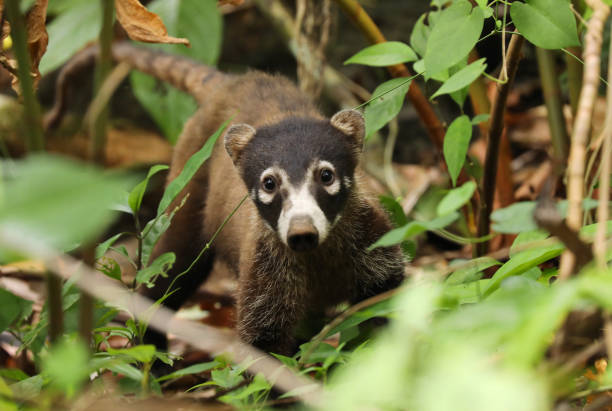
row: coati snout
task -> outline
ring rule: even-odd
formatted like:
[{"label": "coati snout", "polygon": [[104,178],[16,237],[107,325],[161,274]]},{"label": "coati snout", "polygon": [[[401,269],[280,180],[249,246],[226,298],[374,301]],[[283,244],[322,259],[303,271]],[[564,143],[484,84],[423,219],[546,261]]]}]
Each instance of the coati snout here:
[{"label": "coati snout", "polygon": [[229,128],[225,136],[225,147],[239,172],[257,209],[269,228],[275,231],[282,242],[294,251],[301,252],[311,251],[324,242],[330,231],[342,216],[342,212],[351,191],[354,175],[364,136],[364,120],[361,114],[354,110],[343,110],[327,121],[310,117],[289,117],[276,124],[264,126],[256,129],[246,124],[238,124]]}]

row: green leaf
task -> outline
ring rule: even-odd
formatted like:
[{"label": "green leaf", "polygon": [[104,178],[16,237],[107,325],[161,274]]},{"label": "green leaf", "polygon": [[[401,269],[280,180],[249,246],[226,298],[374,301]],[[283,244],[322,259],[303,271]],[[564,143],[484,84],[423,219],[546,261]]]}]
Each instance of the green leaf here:
[{"label": "green leaf", "polygon": [[406,94],[410,86],[411,81],[404,78],[395,78],[383,83],[376,88],[373,93],[374,98],[366,105],[364,112],[366,127],[366,138],[380,129],[392,119],[395,118],[401,109]]},{"label": "green leaf", "polygon": [[4,229],[5,235],[10,232],[12,236],[33,239],[44,242],[54,247],[62,249],[72,247],[76,244],[92,240],[111,220],[113,216],[109,208],[120,191],[132,180],[115,174],[106,173],[92,166],[49,155],[31,155],[24,160],[15,163],[14,173],[4,183],[5,196],[0,204],[0,226]]},{"label": "green leaf", "polygon": [[465,203],[469,201],[476,189],[476,184],[472,181],[468,181],[460,187],[450,190],[440,202],[437,209],[437,214],[440,216],[450,213],[462,207]]},{"label": "green leaf", "polygon": [[42,375],[39,374],[10,385],[11,390],[16,397],[22,399],[32,399],[39,396],[43,386],[44,380]]},{"label": "green leaf", "polygon": [[469,146],[469,144],[472,134],[472,125],[468,115],[462,115],[455,119],[448,128],[443,141],[443,153],[453,185],[454,186],[464,164]]},{"label": "green leaf", "polygon": [[170,270],[175,261],[176,257],[173,252],[166,252],[155,259],[149,266],[142,269],[138,272],[135,279],[137,284],[141,284],[145,283],[149,284],[152,279],[157,276],[161,275],[165,277],[168,270]]},{"label": "green leaf", "polygon": [[458,212],[453,212],[428,221],[413,221],[402,227],[397,228],[388,232],[367,249],[371,250],[378,247],[384,247],[398,244],[405,240],[429,230],[436,230],[444,227],[454,222],[459,216]]},{"label": "green leaf", "polygon": [[403,226],[409,222],[405,214],[401,205],[397,200],[389,196],[382,195],[378,198],[380,202],[390,216],[392,223],[396,226]]},{"label": "green leaf", "polygon": [[473,118],[472,119],[472,123],[473,125],[477,125],[481,123],[489,121],[490,115],[489,113],[484,113],[486,114],[481,114],[477,115]]},{"label": "green leaf", "polygon": [[549,234],[544,231],[540,230],[530,231],[522,232],[518,234],[510,248],[509,256],[511,257],[517,253],[518,248],[532,242],[543,240],[549,237]]},{"label": "green leaf", "polygon": [[413,49],[422,57],[426,52],[427,40],[430,33],[430,27],[425,24],[426,14],[422,14],[419,18],[415,24],[410,37],[410,43]]},{"label": "green leaf", "polygon": [[481,34],[484,22],[484,13],[479,7],[473,8],[468,0],[458,0],[442,11],[440,16],[433,27],[428,39],[426,51],[424,58],[426,71],[429,76],[437,74],[459,62],[473,49]]},{"label": "green leaf", "polygon": [[17,381],[21,381],[26,379],[30,377],[21,370],[17,368],[2,368],[4,369],[0,369],[0,377],[11,380]]},{"label": "green leaf", "polygon": [[74,395],[87,379],[90,371],[88,360],[89,355],[87,347],[80,340],[72,341],[64,340],[53,347],[43,360],[42,366],[43,374],[48,377],[51,385],[65,393],[69,398]]},{"label": "green leaf", "polygon": [[528,40],[536,46],[547,49],[558,49],[570,46],[578,46],[580,43],[577,33],[576,21],[570,8],[570,0],[529,0],[525,3],[517,1],[513,2],[510,10],[510,14],[513,22],[520,33]]},{"label": "green leaf", "polygon": [[468,86],[480,76],[485,71],[486,67],[485,58],[477,60],[460,70],[443,83],[443,85],[432,95],[431,99],[432,99],[440,95],[452,93],[460,90]]},{"label": "green leaf", "polygon": [[107,352],[111,355],[115,356],[126,357],[132,360],[144,363],[151,362],[155,354],[155,345],[138,345],[133,347],[116,349],[109,347],[107,348]]},{"label": "green leaf", "polygon": [[[469,264],[466,266],[453,272],[446,280],[446,284],[451,285],[455,285],[468,283],[479,280],[482,275],[482,271],[496,265],[501,265],[501,263],[491,257],[486,256],[478,258],[470,260]],[[464,264],[465,260],[461,261],[454,261],[451,263],[451,267],[458,262]]]},{"label": "green leaf", "polygon": [[[44,75],[57,68],[70,58],[77,51],[89,42],[95,39],[99,34],[101,26],[101,2],[88,0],[82,1],[69,8],[55,18],[46,26],[49,38],[47,50],[41,59],[39,69],[42,75]],[[52,5],[55,1],[50,2]]]},{"label": "green leaf", "polygon": [[32,302],[17,296],[2,288],[0,288],[0,306],[3,309],[0,309],[0,333],[7,329],[12,324],[17,321],[30,315],[32,308]]},{"label": "green leaf", "polygon": [[223,123],[217,131],[211,136],[208,139],[201,149],[195,153],[189,158],[180,174],[169,183],[166,188],[158,206],[157,215],[163,214],[171,203],[184,188],[204,162],[210,157],[215,143],[227,126],[231,120],[231,118]]},{"label": "green leaf", "polygon": [[483,294],[486,297],[499,288],[502,281],[509,277],[519,275],[536,266],[551,259],[560,255],[564,248],[562,244],[556,244],[548,246],[534,248],[520,252],[515,255],[498,270],[491,279],[488,287]]},{"label": "green leaf", "polygon": [[126,233],[118,233],[101,243],[96,247],[95,254],[95,259],[98,259],[104,256],[104,255],[108,250],[119,238],[125,234]]},{"label": "green leaf", "polygon": [[216,360],[208,362],[202,363],[192,365],[163,376],[155,380],[158,382],[162,382],[167,380],[179,378],[186,375],[198,374],[212,369],[217,367],[222,364]]},{"label": "green leaf", "polygon": [[216,385],[221,387],[227,389],[231,388],[241,383],[245,379],[235,370],[230,367],[226,367],[218,370],[213,370],[211,373],[211,381],[212,385]]},{"label": "green leaf", "polygon": [[[187,48],[181,45],[155,45],[150,47],[163,50],[175,54],[183,55],[205,64],[214,65],[219,55],[222,36],[222,19],[217,9],[215,0],[156,0],[148,4],[148,9],[160,16],[170,34],[177,37],[185,37],[191,40],[191,47]],[[177,90],[166,84],[161,84],[154,79],[141,73],[133,72],[131,76],[132,85],[136,96],[140,102],[150,114],[169,140],[175,143],[180,133],[184,124],[196,109],[197,105],[191,97]]]},{"label": "green leaf", "polygon": [[376,44],[365,48],[354,55],[345,61],[344,64],[361,64],[369,66],[384,67],[417,60],[417,56],[413,50],[407,45],[404,43],[396,41],[387,41],[387,42]]},{"label": "green leaf", "polygon": [[151,177],[160,171],[170,168],[166,165],[155,165],[150,168],[146,178],[142,181],[129,193],[128,202],[129,205],[134,214],[138,214],[148,183]]},{"label": "green leaf", "polygon": [[169,214],[161,214],[157,217],[149,221],[142,232],[143,237],[142,252],[141,259],[142,257],[142,265],[145,266],[149,265],[150,256],[155,246],[163,234],[168,229],[175,214],[179,209],[183,207],[189,196],[187,194],[178,206],[173,209]]},{"label": "green leaf", "polygon": [[4,380],[4,379],[0,377],[0,409],[7,411],[16,411],[19,409],[16,403],[12,401],[13,393],[9,387]]}]

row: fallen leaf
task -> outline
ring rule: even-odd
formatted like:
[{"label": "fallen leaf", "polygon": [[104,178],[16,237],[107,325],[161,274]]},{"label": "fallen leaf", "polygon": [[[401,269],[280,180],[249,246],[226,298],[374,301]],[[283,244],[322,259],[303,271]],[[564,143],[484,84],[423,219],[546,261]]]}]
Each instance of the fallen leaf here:
[{"label": "fallen leaf", "polygon": [[26,23],[28,50],[30,56],[31,70],[34,82],[34,88],[36,89],[39,80],[41,76],[38,68],[41,59],[47,49],[48,41],[48,36],[45,25],[46,19],[48,0],[37,0],[35,4],[27,14],[26,19]]},{"label": "fallen leaf", "polygon": [[127,33],[129,37],[133,40],[152,43],[184,44],[190,46],[189,40],[183,38],[179,38],[168,36],[166,27],[159,16],[149,11],[137,0],[115,0],[116,15],[118,20]]}]

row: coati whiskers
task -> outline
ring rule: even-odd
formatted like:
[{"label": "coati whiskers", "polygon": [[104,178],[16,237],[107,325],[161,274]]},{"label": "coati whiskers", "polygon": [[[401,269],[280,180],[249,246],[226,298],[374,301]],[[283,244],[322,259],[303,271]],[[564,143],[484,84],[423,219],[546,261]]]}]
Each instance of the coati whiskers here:
[{"label": "coati whiskers", "polygon": [[[188,192],[189,197],[155,247],[151,260],[168,251],[176,253],[176,262],[167,278],[160,278],[155,287],[142,291],[150,297],[159,300],[177,274],[187,268],[236,204],[248,193],[249,197],[212,243],[211,249],[198,260],[189,274],[176,279],[177,290],[162,302],[171,308],[178,309],[206,278],[215,260],[221,258],[238,277],[237,306],[239,335],[244,340],[262,349],[289,355],[295,348],[294,331],[298,322],[343,301],[356,302],[399,285],[403,278],[404,263],[400,247],[366,249],[392,227],[377,201],[364,192],[359,165],[365,130],[363,115],[353,110],[343,110],[328,119],[321,115],[312,102],[286,78],[253,71],[240,75],[224,74],[190,60],[120,43],[113,47],[113,57],[190,93],[199,102],[199,108],[186,124],[174,150],[168,182],[179,174],[188,159],[222,123],[236,113],[232,124],[216,143],[211,157],[198,171],[169,209],[173,209]],[[165,348],[166,337],[150,331],[145,340]]]}]

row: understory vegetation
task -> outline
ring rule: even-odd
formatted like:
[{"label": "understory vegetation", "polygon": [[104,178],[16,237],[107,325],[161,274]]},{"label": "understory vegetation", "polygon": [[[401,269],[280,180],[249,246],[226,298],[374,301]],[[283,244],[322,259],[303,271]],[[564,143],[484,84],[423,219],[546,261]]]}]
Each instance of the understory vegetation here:
[{"label": "understory vegetation", "polygon": [[[610,0],[360,0],[152,0],[1,0],[0,123],[0,410],[110,408],[277,408],[449,410],[612,410],[612,247],[612,124]],[[249,62],[239,61],[251,48],[255,67],[287,73],[330,114],[343,107],[362,110],[367,125],[363,162],[367,182],[378,195],[396,227],[369,247],[401,245],[406,259],[406,279],[401,287],[351,306],[341,305],[293,357],[261,352],[240,342],[233,331],[232,286],[218,279],[189,306],[174,314],[160,305],[174,287],[158,302],[149,301],[135,292],[167,274],[177,258],[171,251],[151,259],[152,250],[180,207],[170,207],[212,151],[231,119],[212,135],[176,178],[164,187],[172,146],[197,105],[191,97],[153,78],[112,63],[109,51],[114,41],[130,39],[230,71],[245,70]],[[94,40],[101,51],[94,69],[76,65],[67,82],[72,90],[54,90],[60,68]],[[161,352],[142,340],[148,326],[172,333],[170,352]],[[160,362],[174,369],[162,376],[151,371]],[[56,104],[62,98],[74,100],[68,114]],[[399,21],[387,42],[387,21]],[[265,59],[282,51],[279,64]],[[423,14],[402,16],[411,7]],[[201,255],[209,251],[210,244],[201,244]]]}]

